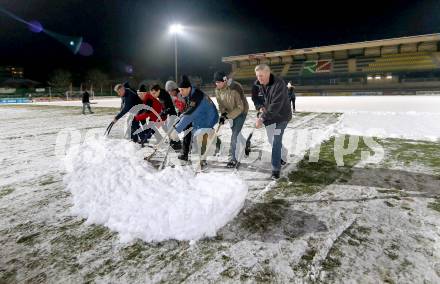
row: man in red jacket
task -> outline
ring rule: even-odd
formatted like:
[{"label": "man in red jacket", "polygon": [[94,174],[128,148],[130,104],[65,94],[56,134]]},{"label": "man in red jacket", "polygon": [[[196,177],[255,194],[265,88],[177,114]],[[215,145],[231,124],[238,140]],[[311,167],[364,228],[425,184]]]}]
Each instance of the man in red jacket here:
[{"label": "man in red jacket", "polygon": [[[151,122],[156,122],[161,121],[160,115],[163,110],[162,105],[158,99],[154,97],[151,93],[149,93],[144,85],[142,85],[139,90],[138,94],[140,98],[145,105],[149,106],[149,110],[143,110],[135,116],[134,120],[144,125],[147,119]],[[149,128],[142,131],[139,135],[141,139],[141,145],[147,142],[155,132],[155,130],[149,127]]]}]

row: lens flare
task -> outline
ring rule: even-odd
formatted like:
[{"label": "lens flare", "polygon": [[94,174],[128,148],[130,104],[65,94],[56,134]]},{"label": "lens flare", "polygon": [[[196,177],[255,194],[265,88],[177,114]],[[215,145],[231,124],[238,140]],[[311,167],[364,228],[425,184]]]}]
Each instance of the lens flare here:
[{"label": "lens flare", "polygon": [[125,68],[126,73],[131,74],[133,73],[133,66],[129,65],[128,64]]},{"label": "lens flare", "polygon": [[79,50],[79,54],[83,56],[89,56],[93,55],[94,51],[94,50],[90,43],[84,42],[83,41]]},{"label": "lens flare", "polygon": [[28,27],[30,31],[37,33],[39,33],[43,31],[43,27],[41,23],[35,20],[33,21],[31,21],[28,23]]}]

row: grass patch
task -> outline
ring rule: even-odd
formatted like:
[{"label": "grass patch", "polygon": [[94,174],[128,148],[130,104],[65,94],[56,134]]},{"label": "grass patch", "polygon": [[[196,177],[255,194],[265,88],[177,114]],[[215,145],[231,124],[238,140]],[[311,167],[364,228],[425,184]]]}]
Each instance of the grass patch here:
[{"label": "grass patch", "polygon": [[355,223],[354,223],[348,228],[347,228],[343,235],[348,237],[347,239],[347,243],[352,246],[359,246],[363,243],[368,241],[368,237],[371,233],[371,228],[364,226],[360,226]]},{"label": "grass patch", "polygon": [[404,204],[400,206],[402,207],[401,208],[408,211],[411,211],[412,209],[408,204]]},{"label": "grass patch", "polygon": [[130,246],[123,249],[123,259],[127,261],[134,260],[135,260],[141,257],[144,251],[145,252],[147,250],[147,246],[142,242],[141,241],[137,241],[136,243]]},{"label": "grass patch", "polygon": [[399,248],[398,244],[392,243],[389,247],[384,250],[385,255],[387,255],[391,260],[395,260],[399,258],[398,252]]},{"label": "grass patch", "polygon": [[12,187],[6,186],[8,187],[3,187],[1,191],[0,189],[0,198],[1,198],[10,194],[16,190]]},{"label": "grass patch", "polygon": [[234,269],[236,268],[230,267],[226,269],[220,273],[221,276],[233,279],[234,278],[240,274]]},{"label": "grass patch", "polygon": [[334,269],[340,266],[341,264],[341,262],[336,258],[332,257],[328,257],[323,261],[322,266],[324,270],[329,271]]},{"label": "grass patch", "polygon": [[0,268],[0,283],[15,283],[16,281],[17,272],[16,269],[10,270],[11,271],[6,271]]},{"label": "grass patch", "polygon": [[255,277],[255,281],[258,283],[272,283],[275,278],[275,275],[271,268],[267,266],[265,266],[261,268],[263,269],[258,271],[257,270]]},{"label": "grass patch", "polygon": [[303,260],[309,262],[311,262],[316,254],[317,251],[313,249],[308,249],[310,250],[307,250],[305,254],[300,258]]},{"label": "grass patch", "polygon": [[345,256],[344,253],[342,253],[336,245],[336,243],[335,243],[329,252],[326,258],[322,263],[322,265],[323,269],[327,271],[331,271],[340,266],[341,266],[341,263],[339,259]]},{"label": "grass patch", "polygon": [[[352,168],[361,160],[361,151],[371,151],[364,142],[363,139],[359,138],[358,146],[356,150],[351,154],[344,156],[344,166],[338,166],[335,157],[335,137],[321,144],[321,148],[318,162],[309,162],[309,152],[305,155],[304,159],[299,162],[295,171],[289,173],[287,182],[279,182],[276,189],[271,192],[287,196],[292,195],[298,196],[307,195],[312,195],[320,191],[327,186],[334,183],[338,183],[345,184],[349,182],[353,172]],[[348,146],[349,139],[346,136],[344,148]]]},{"label": "grass patch", "polygon": [[[340,167],[336,164],[334,144],[336,139],[333,137],[321,144],[319,158],[318,162],[309,162],[310,152],[306,153],[304,159],[299,162],[295,171],[288,174],[288,181],[280,181],[275,189],[268,193],[268,197],[278,196],[282,197],[312,195],[323,190],[327,186],[331,184],[350,184],[354,171],[353,166],[357,164],[361,161],[361,153],[364,151],[374,154],[361,137],[359,137],[358,147],[353,153],[343,156],[344,166]],[[375,141],[384,148],[386,156],[380,165],[385,169],[395,167],[396,163],[432,169],[436,174],[440,172],[440,159],[437,158],[440,151],[440,144],[430,142],[395,139],[382,139],[374,138]],[[397,196],[390,197],[398,200],[408,194],[400,190],[400,189],[406,186],[399,178],[387,176],[377,182],[378,187],[395,188],[391,190],[378,190],[379,193],[388,194],[395,193]],[[348,146],[349,140],[347,136],[344,142],[344,149]]]},{"label": "grass patch", "polygon": [[21,243],[28,244],[32,244],[35,239],[36,238],[41,234],[37,232],[38,233],[29,234],[31,235],[22,236],[17,239],[16,243],[21,244]]},{"label": "grass patch", "polygon": [[296,271],[300,271],[305,275],[306,275],[309,269],[309,266],[313,260],[317,252],[315,249],[308,249],[305,253],[305,254],[301,256],[301,259],[300,259],[298,264],[292,268]]},{"label": "grass patch", "polygon": [[40,187],[41,186],[44,186],[52,184],[58,182],[58,180],[55,180],[53,176],[47,176],[49,177],[45,178],[39,182]]},{"label": "grass patch", "polygon": [[433,202],[428,203],[428,206],[427,207],[440,213],[440,199],[437,199]]},{"label": "grass patch", "polygon": [[273,199],[266,203],[259,203],[254,206],[250,209],[246,211],[245,215],[241,223],[242,227],[252,233],[261,233],[267,231],[281,222],[284,216],[288,203],[287,201],[279,199]]},{"label": "grass patch", "polygon": [[77,231],[69,232],[64,232],[57,237],[51,240],[51,245],[59,245],[65,248],[65,249],[77,252],[83,252],[95,249],[103,241],[107,241],[111,239],[115,234],[109,230],[105,227],[100,225],[92,225],[85,233],[81,233]]},{"label": "grass patch", "polygon": [[438,159],[438,154],[440,151],[440,143],[421,141],[416,141],[396,139],[388,139],[384,141],[387,151],[386,163],[390,163],[392,164],[397,162],[406,166],[417,165],[421,165],[433,169],[437,174],[440,173],[440,159]]}]

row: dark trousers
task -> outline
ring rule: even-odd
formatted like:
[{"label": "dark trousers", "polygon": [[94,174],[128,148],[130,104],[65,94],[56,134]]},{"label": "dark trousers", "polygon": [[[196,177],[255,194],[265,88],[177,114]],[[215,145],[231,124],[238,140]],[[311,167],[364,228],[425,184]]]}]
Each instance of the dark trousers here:
[{"label": "dark trousers", "polygon": [[295,107],[296,96],[292,96],[291,98],[292,108],[294,112],[296,108]]},{"label": "dark trousers", "polygon": [[[131,126],[131,140],[137,143],[137,142],[141,143],[147,143],[148,141],[152,136],[155,132],[153,129],[149,128],[135,135],[133,133],[137,131],[140,127],[139,121],[137,121],[133,120]],[[141,121],[142,124],[146,123],[144,122],[146,121]]]},{"label": "dark trousers", "polygon": [[[183,139],[182,150],[182,154],[187,156],[189,154],[191,146],[192,138],[192,134],[190,131]],[[192,124],[190,124],[183,130],[185,131],[192,127]]]},{"label": "dark trousers", "polygon": [[83,103],[82,113],[85,114],[86,106],[91,114],[92,113],[93,113],[90,106],[90,103],[86,102],[87,103]]}]

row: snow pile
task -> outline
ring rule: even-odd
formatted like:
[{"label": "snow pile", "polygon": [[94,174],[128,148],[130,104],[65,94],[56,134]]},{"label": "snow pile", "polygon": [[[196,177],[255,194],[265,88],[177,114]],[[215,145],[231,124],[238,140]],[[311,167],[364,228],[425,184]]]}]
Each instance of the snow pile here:
[{"label": "snow pile", "polygon": [[134,144],[123,140],[111,140],[103,138],[86,142],[78,148],[71,148],[65,160],[71,163],[73,171],[67,174],[64,181],[73,198],[73,213],[87,219],[88,223],[102,224],[119,233],[122,242],[127,242],[137,238],[147,241],[161,241],[169,239],[184,240],[197,240],[202,238],[215,236],[217,231],[235,217],[243,206],[248,190],[247,185],[235,174],[220,174],[214,173],[194,175],[193,170],[189,167],[168,168],[158,171],[142,159],[142,155]]},{"label": "snow pile", "polygon": [[344,113],[342,121],[338,132],[342,134],[346,134],[364,136],[371,136],[383,138],[399,138],[417,140],[438,141],[440,138],[440,113],[431,113],[409,112],[404,113],[392,112],[353,112],[349,113]]}]

